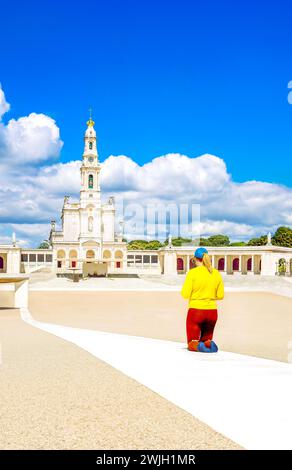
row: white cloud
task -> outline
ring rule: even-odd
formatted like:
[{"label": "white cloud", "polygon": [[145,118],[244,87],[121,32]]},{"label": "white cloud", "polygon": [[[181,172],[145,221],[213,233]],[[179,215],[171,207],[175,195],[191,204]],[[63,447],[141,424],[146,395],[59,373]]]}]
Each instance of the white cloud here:
[{"label": "white cloud", "polygon": [[2,142],[0,155],[0,159],[5,159],[4,164],[7,164],[7,158],[13,159],[13,162],[22,165],[37,163],[45,161],[59,156],[63,143],[60,138],[60,132],[54,120],[48,116],[41,114],[32,113],[27,116],[16,119],[11,119],[7,125],[1,124],[0,134]]},{"label": "white cloud", "polygon": [[106,191],[135,191],[172,199],[175,192],[184,193],[185,197],[189,199],[189,191],[193,197],[194,190],[196,193],[196,198],[199,199],[203,193],[216,193],[222,190],[227,183],[229,182],[230,178],[226,170],[226,166],[223,160],[213,155],[205,155],[195,158],[189,158],[188,156],[179,154],[169,154],[155,158],[150,162],[140,166],[127,156],[111,156],[104,162],[101,176],[101,180]]},{"label": "white cloud", "polygon": [[35,180],[39,188],[45,188],[46,193],[53,194],[60,194],[63,196],[72,194],[77,195],[80,189],[80,167],[81,161],[78,160],[65,163],[59,163],[41,168],[36,178],[33,175],[28,178],[30,184],[33,184]]},{"label": "white cloud", "polygon": [[211,220],[207,220],[203,222],[200,222],[199,227],[199,233],[205,236],[209,236],[219,234],[225,234],[232,238],[237,240],[243,238],[243,239],[250,238],[256,235],[256,229],[252,226],[247,224],[241,223],[236,223],[224,220],[222,221]]},{"label": "white cloud", "polygon": [[16,232],[22,235],[30,235],[34,236],[35,235],[39,235],[44,238],[46,237],[50,228],[50,223],[45,223],[47,224],[11,224],[11,229]]},{"label": "white cloud", "polygon": [[[292,204],[292,189],[284,186],[254,181],[239,183],[234,183],[226,170],[225,164],[220,158],[209,155],[191,158],[184,155],[174,154],[155,158],[152,162],[140,166],[126,156],[109,156],[102,165],[101,176],[102,193],[105,198],[112,194],[119,198],[124,198],[129,202],[144,205],[148,203],[179,203],[200,204],[201,214],[200,233],[205,236],[223,232],[236,240],[250,238],[273,229],[280,224],[291,224]],[[80,159],[72,162],[49,165],[35,169],[34,174],[19,174],[11,179],[0,178],[0,221],[26,237],[38,241],[48,236],[49,227],[48,223],[53,218],[58,221],[64,194],[72,195],[73,199],[79,197]],[[141,226],[136,228],[135,237],[142,235]],[[37,226],[42,227],[41,231],[36,231]],[[197,236],[197,230],[192,231]]]},{"label": "white cloud", "polygon": [[[2,244],[11,245],[12,241],[12,233],[11,231],[11,235],[7,235],[0,233],[0,244]],[[29,247],[30,245],[30,240],[27,238],[21,238],[17,237],[17,245],[21,246],[22,247]]]},{"label": "white cloud", "polygon": [[6,98],[4,92],[2,88],[1,83],[0,84],[0,120],[1,120],[3,115],[7,112],[8,112],[10,108],[10,104],[6,101]]}]

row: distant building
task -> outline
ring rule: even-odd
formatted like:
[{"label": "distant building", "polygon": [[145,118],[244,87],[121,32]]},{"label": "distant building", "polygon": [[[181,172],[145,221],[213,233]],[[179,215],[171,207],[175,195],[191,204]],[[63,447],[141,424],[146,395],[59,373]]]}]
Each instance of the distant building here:
[{"label": "distant building", "polygon": [[[133,274],[158,274],[173,275],[186,273],[192,266],[194,246],[173,247],[170,236],[168,245],[158,250],[128,250],[122,234],[115,233],[115,202],[112,196],[107,203],[102,203],[99,178],[101,168],[98,158],[96,135],[93,119],[89,118],[84,139],[84,151],[80,171],[81,175],[80,192],[79,202],[71,202],[69,197],[65,196],[61,215],[62,229],[57,231],[55,221],[51,221],[51,231],[49,237],[52,249],[23,249],[18,247],[14,237],[11,245],[0,245],[0,273],[8,273],[31,272],[45,267],[56,272],[60,276],[67,276],[73,272],[77,273],[81,276],[104,276],[110,274],[128,275]],[[265,246],[223,247],[208,247],[214,267],[220,271],[227,274],[260,275],[274,275],[278,273],[292,275],[292,248],[276,247],[269,243]]]},{"label": "distant building", "polygon": [[62,223],[62,231],[55,230],[55,224],[53,220],[50,236],[50,240],[53,250],[53,265],[59,274],[75,270],[84,275],[104,275],[116,270],[121,271],[125,268],[127,256],[127,248],[126,243],[122,241],[122,235],[115,234],[115,202],[113,197],[109,198],[108,203],[102,204],[101,200],[100,179],[100,171],[101,167],[98,158],[96,134],[94,127],[94,123],[90,117],[84,139],[84,151],[80,169],[81,177],[80,198],[79,202],[70,202],[69,197],[65,196],[61,217]]}]

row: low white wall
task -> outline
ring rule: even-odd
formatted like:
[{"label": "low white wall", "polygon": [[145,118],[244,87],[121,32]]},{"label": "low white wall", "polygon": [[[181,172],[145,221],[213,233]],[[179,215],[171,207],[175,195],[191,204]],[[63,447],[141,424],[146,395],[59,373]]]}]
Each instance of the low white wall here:
[{"label": "low white wall", "polygon": [[0,282],[0,306],[4,307],[21,308],[28,308],[28,278],[24,277],[17,279],[16,275],[14,280],[12,280],[7,277],[6,279],[1,275]]}]

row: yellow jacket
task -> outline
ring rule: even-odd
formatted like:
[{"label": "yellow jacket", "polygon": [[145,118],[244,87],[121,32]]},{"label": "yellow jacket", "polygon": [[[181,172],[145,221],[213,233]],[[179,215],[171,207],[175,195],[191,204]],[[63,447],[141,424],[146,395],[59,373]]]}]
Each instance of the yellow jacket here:
[{"label": "yellow jacket", "polygon": [[217,309],[215,300],[220,300],[224,298],[224,287],[221,275],[214,267],[211,274],[206,267],[202,265],[189,270],[182,288],[181,294],[184,298],[189,300],[189,308],[194,308],[207,310],[210,309]]}]

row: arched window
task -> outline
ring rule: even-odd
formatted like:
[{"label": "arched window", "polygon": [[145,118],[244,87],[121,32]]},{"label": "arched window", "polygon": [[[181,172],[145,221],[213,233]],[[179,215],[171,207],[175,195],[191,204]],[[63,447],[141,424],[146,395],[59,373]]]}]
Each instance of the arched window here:
[{"label": "arched window", "polygon": [[3,257],[0,256],[0,269],[3,270],[4,268],[4,261]]},{"label": "arched window", "polygon": [[86,254],[86,258],[88,259],[92,259],[95,258],[95,252],[92,250],[87,250]]},{"label": "arched window", "polygon": [[93,189],[93,176],[91,173],[88,177],[88,185],[89,189]]},{"label": "arched window", "polygon": [[91,142],[89,142],[89,148],[91,151],[93,147],[93,143]]},{"label": "arched window", "polygon": [[76,268],[77,266],[77,257],[78,255],[76,250],[70,250],[69,254],[70,262],[70,267],[72,268]]},{"label": "arched window", "polygon": [[234,258],[232,264],[233,271],[237,271],[239,270],[239,266],[240,262],[239,263],[239,258]]},{"label": "arched window", "polygon": [[280,275],[284,275],[286,271],[286,260],[284,258],[280,258],[282,259],[279,259],[278,264],[278,272]]},{"label": "arched window", "polygon": [[177,271],[182,271],[184,268],[184,263],[182,258],[177,258]]},{"label": "arched window", "polygon": [[58,250],[57,255],[57,266],[58,268],[62,268],[64,266],[65,260],[66,255],[64,250]]},{"label": "arched window", "polygon": [[220,258],[218,261],[218,270],[220,271],[224,271],[225,267],[225,260],[224,258]]}]

